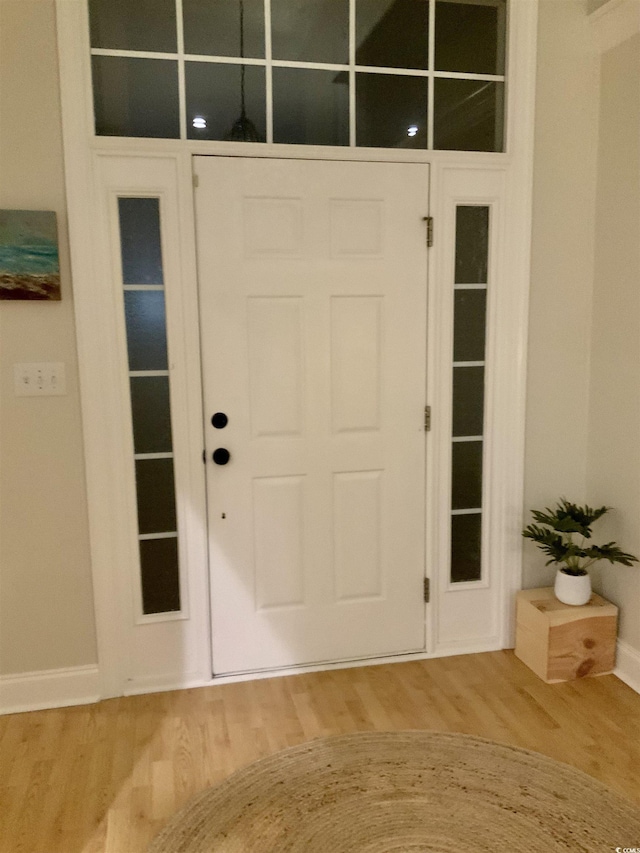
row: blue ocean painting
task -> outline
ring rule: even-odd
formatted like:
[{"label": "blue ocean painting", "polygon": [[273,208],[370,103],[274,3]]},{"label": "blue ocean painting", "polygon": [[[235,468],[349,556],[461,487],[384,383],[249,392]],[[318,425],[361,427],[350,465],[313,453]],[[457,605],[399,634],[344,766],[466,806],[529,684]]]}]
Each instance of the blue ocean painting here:
[{"label": "blue ocean painting", "polygon": [[56,213],[51,211],[0,210],[0,299],[23,300],[60,300],[60,279]]}]

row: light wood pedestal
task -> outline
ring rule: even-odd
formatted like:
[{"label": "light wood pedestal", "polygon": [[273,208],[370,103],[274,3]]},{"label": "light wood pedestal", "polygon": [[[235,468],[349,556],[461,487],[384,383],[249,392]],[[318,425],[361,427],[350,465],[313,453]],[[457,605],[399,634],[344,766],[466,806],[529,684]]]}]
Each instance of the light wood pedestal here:
[{"label": "light wood pedestal", "polygon": [[552,587],[520,591],[517,595],[515,655],[548,684],[582,677],[610,673],[615,665],[618,608],[597,594],[593,593],[588,604],[581,606],[565,605],[556,599]]}]

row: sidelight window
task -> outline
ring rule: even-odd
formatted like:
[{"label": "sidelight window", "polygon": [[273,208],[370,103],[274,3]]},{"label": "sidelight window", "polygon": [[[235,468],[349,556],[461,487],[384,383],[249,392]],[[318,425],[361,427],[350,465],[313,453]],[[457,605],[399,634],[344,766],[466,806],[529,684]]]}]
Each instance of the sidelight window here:
[{"label": "sidelight window", "polygon": [[485,369],[485,350],[489,247],[489,206],[457,206],[456,213],[453,366],[451,531],[451,582],[456,583],[481,580],[482,575],[482,529]]},{"label": "sidelight window", "polygon": [[138,534],[143,615],[180,611],[180,594],[174,465],[170,408],[170,385],[166,327],[163,265],[161,248],[159,198],[121,196],[118,200],[124,305],[137,503]]}]

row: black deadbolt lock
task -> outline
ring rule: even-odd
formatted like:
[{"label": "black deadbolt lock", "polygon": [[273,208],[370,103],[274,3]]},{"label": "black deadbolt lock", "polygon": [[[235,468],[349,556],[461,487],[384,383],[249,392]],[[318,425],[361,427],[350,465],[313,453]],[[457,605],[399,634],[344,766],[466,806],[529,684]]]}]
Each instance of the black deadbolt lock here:
[{"label": "black deadbolt lock", "polygon": [[225,448],[217,448],[212,455],[213,461],[218,465],[226,465],[230,459],[230,455],[229,451]]},{"label": "black deadbolt lock", "polygon": [[211,418],[211,422],[214,428],[219,429],[225,428],[228,422],[228,418],[225,413],[220,412],[216,412]]}]

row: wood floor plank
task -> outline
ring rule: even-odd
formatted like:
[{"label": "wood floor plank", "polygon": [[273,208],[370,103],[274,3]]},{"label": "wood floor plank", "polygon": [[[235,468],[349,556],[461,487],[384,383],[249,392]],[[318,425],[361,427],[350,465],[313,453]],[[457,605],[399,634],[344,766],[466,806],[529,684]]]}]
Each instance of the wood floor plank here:
[{"label": "wood floor plank", "polygon": [[612,675],[547,686],[507,651],[260,680],[160,694],[113,699],[90,706],[12,715],[0,719],[0,853],[141,853],[170,816],[196,793],[260,757],[318,737],[355,731],[417,729],[468,733],[536,750],[588,772],[640,805],[640,697]]}]

